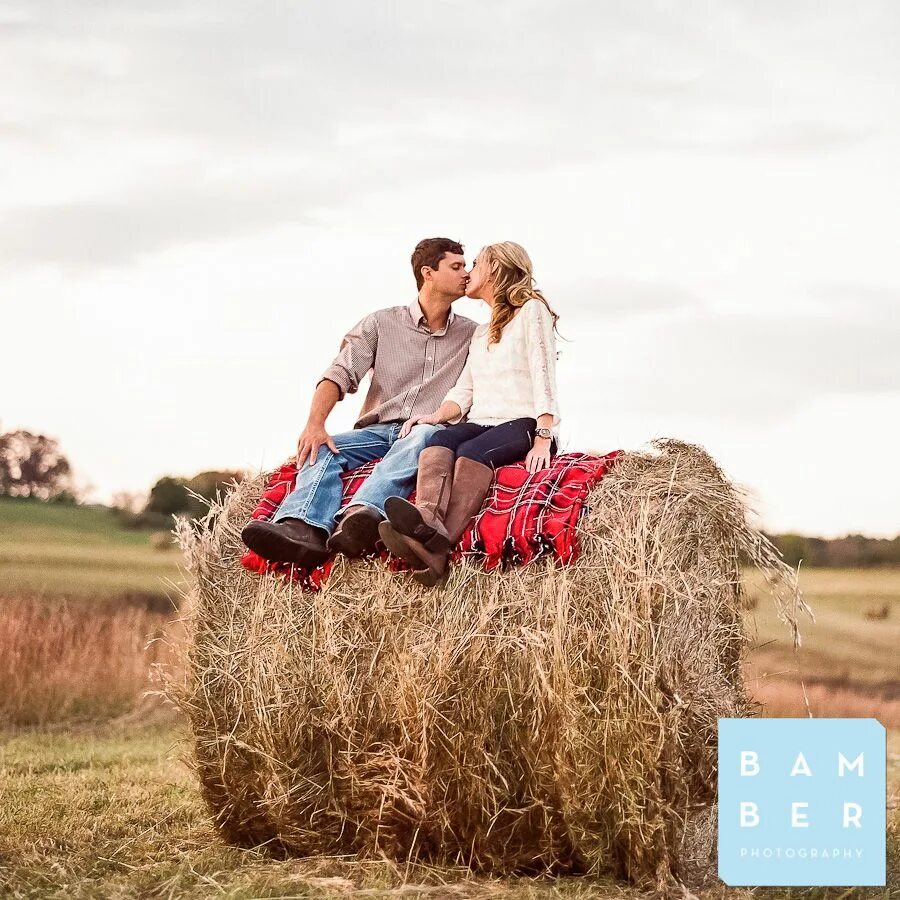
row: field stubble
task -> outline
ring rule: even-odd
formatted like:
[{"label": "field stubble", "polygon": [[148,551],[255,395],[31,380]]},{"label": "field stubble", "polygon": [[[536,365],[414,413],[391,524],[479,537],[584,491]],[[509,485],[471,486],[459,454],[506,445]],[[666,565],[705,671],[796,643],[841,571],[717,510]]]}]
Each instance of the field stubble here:
[{"label": "field stubble", "polygon": [[0,725],[33,725],[84,720],[101,721],[133,711],[143,700],[157,670],[170,662],[173,642],[179,641],[179,625],[169,616],[129,603],[116,608],[94,609],[84,604],[4,597],[0,603]]}]

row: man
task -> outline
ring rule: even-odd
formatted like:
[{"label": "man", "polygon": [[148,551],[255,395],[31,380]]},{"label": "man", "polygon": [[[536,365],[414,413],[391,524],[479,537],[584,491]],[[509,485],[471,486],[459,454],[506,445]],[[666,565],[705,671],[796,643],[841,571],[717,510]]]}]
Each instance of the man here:
[{"label": "man", "polygon": [[[332,551],[355,557],[375,549],[379,523],[385,518],[384,503],[389,496],[409,496],[415,483],[419,453],[438,426],[421,424],[399,440],[401,426],[410,416],[432,413],[455,384],[463,368],[476,323],[451,311],[452,302],[464,295],[467,278],[462,245],[446,238],[430,238],[419,242],[410,258],[419,293],[413,304],[379,310],[365,317],[344,337],[339,354],[317,383],[307,423],[297,443],[298,474],[294,491],[285,498],[272,522],[253,521],[241,532],[245,544],[264,558],[310,568],[322,563]],[[357,390],[360,382],[371,369],[372,379],[359,419],[351,432],[330,436],[324,426],[335,403]],[[354,496],[352,505],[341,511],[341,473],[378,458],[382,458]]]}]

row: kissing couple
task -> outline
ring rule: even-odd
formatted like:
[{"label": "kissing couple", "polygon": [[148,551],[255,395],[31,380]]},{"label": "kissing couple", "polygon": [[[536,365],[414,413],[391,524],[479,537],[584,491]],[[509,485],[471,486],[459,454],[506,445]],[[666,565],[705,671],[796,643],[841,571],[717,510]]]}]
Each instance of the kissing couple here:
[{"label": "kissing couple", "polygon": [[[529,473],[548,467],[555,450],[559,414],[555,373],[557,316],[535,285],[531,260],[523,247],[510,241],[484,246],[467,272],[462,244],[444,237],[420,240],[410,259],[419,294],[410,304],[375,310],[345,334],[339,353],[315,387],[308,420],[297,444],[297,482],[270,522],[253,520],[241,532],[244,543],[263,558],[313,569],[337,551],[353,558],[374,552],[379,538],[391,552],[407,561],[419,583],[433,586],[444,576],[450,554],[488,494],[497,467],[524,460]],[[325,427],[328,414],[347,393],[354,393],[370,370],[372,378],[360,416],[352,431],[330,436]],[[346,506],[342,508],[342,473],[374,460],[380,460]],[[451,305],[463,296],[484,301],[490,309],[490,321],[482,326],[454,312]],[[415,487],[416,504],[407,501]]]}]

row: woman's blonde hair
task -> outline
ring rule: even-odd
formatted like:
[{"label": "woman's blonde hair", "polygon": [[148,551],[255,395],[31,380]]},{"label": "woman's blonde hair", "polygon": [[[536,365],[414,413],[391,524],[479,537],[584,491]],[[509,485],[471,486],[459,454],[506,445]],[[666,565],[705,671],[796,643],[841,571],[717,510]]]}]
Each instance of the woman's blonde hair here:
[{"label": "woman's blonde hair", "polygon": [[531,260],[524,248],[513,242],[507,241],[485,246],[479,255],[488,268],[488,277],[492,286],[495,300],[489,326],[489,345],[498,342],[504,328],[517,312],[527,301],[534,299],[543,303],[551,314],[555,330],[558,316],[552,309],[540,290],[535,287]]}]

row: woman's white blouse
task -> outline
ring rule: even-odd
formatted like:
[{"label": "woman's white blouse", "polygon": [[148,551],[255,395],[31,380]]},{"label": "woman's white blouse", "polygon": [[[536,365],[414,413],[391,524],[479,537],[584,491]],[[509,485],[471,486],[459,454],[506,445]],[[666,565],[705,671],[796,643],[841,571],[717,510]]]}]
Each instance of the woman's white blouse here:
[{"label": "woman's white blouse", "polygon": [[556,350],[552,316],[543,302],[533,299],[526,302],[502,331],[499,341],[488,348],[489,324],[480,325],[473,335],[466,364],[455,386],[447,394],[443,400],[456,403],[470,422],[491,426],[522,417],[536,418],[545,413],[553,414],[553,427],[560,422],[555,372]]}]

